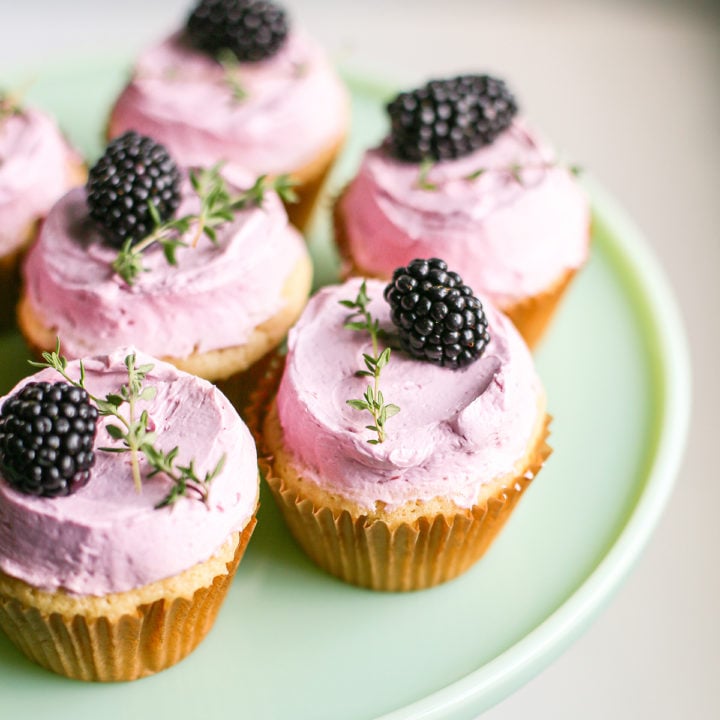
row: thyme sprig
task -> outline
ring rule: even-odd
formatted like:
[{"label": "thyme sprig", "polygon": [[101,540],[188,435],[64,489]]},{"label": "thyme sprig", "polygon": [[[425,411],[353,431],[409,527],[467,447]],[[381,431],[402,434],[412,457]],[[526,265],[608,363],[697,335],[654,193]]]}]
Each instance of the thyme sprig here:
[{"label": "thyme sprig", "polygon": [[233,219],[235,213],[251,206],[261,206],[267,190],[274,190],[285,202],[295,202],[297,197],[293,189],[294,182],[285,174],[270,180],[266,175],[259,176],[252,187],[236,195],[232,194],[220,171],[221,163],[208,168],[190,171],[189,176],[191,184],[201,203],[200,212],[162,222],[154,203],[149,202],[148,207],[155,226],[151,233],[134,245],[130,239],[125,242],[112,264],[112,268],[127,284],[132,285],[140,273],[148,271],[143,262],[143,252],[156,243],[162,247],[167,262],[171,265],[177,265],[176,253],[177,247],[189,247],[182,237],[195,228],[191,246],[196,247],[202,237],[207,237],[214,245],[218,244],[216,228]]},{"label": "thyme sprig", "polygon": [[21,113],[21,101],[18,94],[10,92],[0,89],[0,121],[12,116]]},{"label": "thyme sprig", "polygon": [[246,99],[248,94],[243,85],[239,61],[235,53],[230,48],[222,48],[216,57],[224,71],[223,83],[230,89],[233,102],[241,102]]},{"label": "thyme sprig", "polygon": [[523,172],[527,170],[546,170],[559,167],[563,167],[574,176],[578,176],[583,170],[577,165],[564,165],[557,161],[547,161],[549,162],[523,164],[517,163],[513,163],[507,166],[489,168],[485,167],[481,167],[462,178],[469,181],[474,181],[483,175],[489,172],[496,172],[505,173],[511,176],[519,185],[524,185]]},{"label": "thyme sprig", "polygon": [[372,382],[367,387],[361,399],[352,399],[345,401],[349,406],[360,411],[367,411],[373,416],[374,424],[365,427],[376,434],[376,438],[368,439],[369,444],[381,444],[386,438],[385,424],[388,419],[400,412],[400,407],[391,403],[386,403],[379,385],[381,370],[390,362],[391,348],[387,347],[380,351],[378,340],[382,333],[377,319],[373,318],[367,307],[370,301],[367,293],[366,282],[363,280],[355,300],[340,300],[340,304],[353,311],[344,324],[345,329],[368,332],[372,343],[372,354],[362,353],[366,369],[357,371],[356,377],[372,377]]},{"label": "thyme sprig", "polygon": [[435,163],[429,158],[424,158],[420,164],[416,186],[420,189],[432,191],[437,190],[437,186],[435,183],[431,183],[428,179],[429,172],[433,167]]},{"label": "thyme sprig", "polygon": [[[524,164],[514,163],[506,166],[488,167],[480,167],[461,178],[467,181],[474,181],[488,173],[501,173],[509,175],[516,183],[525,186],[523,172],[527,170],[545,170],[559,167],[563,167],[572,175],[577,176],[581,174],[582,168],[576,165],[565,165],[558,161],[547,161],[549,162]],[[430,159],[426,158],[420,163],[416,185],[420,189],[434,191],[438,189],[438,185],[429,181],[428,176],[435,163]]]},{"label": "thyme sprig", "polygon": [[[221,457],[213,470],[200,477],[196,473],[193,459],[185,467],[175,463],[179,450],[178,446],[166,453],[156,447],[157,434],[152,430],[148,413],[145,409],[137,417],[138,401],[152,401],[158,392],[154,386],[145,386],[146,375],[154,368],[153,364],[136,365],[136,356],[133,352],[124,358],[129,381],[122,385],[118,393],[109,393],[103,399],[87,393],[97,407],[100,416],[111,416],[120,423],[106,425],[106,429],[111,438],[123,444],[115,446],[97,448],[101,451],[115,453],[130,452],[133,481],[138,492],[142,491],[142,480],[139,462],[139,453],[143,454],[151,469],[148,478],[163,472],[173,483],[170,492],[154,507],[159,508],[171,505],[179,498],[193,492],[207,505],[210,483],[223,470],[226,455]],[[83,362],[79,362],[80,374],[78,381],[67,374],[67,359],[60,354],[60,343],[58,338],[55,351],[42,353],[43,362],[29,362],[36,367],[54,369],[71,384],[87,391],[85,384],[85,370]],[[127,404],[127,417],[119,411]]]},{"label": "thyme sprig", "polygon": [[146,458],[153,469],[147,477],[153,477],[162,472],[173,481],[173,485],[165,498],[155,505],[157,509],[174,504],[179,497],[187,496],[189,492],[194,492],[204,504],[208,505],[209,491],[211,481],[223,471],[226,455],[222,455],[212,471],[207,472],[203,478],[198,477],[192,460],[185,466],[176,464],[175,460],[179,451],[178,447],[173,448],[169,453],[163,453],[151,445],[147,445],[142,448]]},{"label": "thyme sprig", "polygon": [[0,88],[0,120],[3,120],[11,116],[23,113],[23,107],[26,95],[35,81],[33,78],[29,78],[17,87],[11,89],[5,88]]}]

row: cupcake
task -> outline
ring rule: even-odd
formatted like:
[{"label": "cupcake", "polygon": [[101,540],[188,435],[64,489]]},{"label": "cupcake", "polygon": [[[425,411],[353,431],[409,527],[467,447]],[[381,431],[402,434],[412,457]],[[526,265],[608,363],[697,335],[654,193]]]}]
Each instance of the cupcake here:
[{"label": "cupcake", "polygon": [[[23,268],[24,282],[18,316],[20,328],[29,345],[39,351],[52,350],[59,335],[69,358],[108,353],[118,347],[132,345],[214,382],[244,373],[282,340],[307,300],[313,271],[305,243],[297,230],[290,225],[279,197],[260,180],[253,183],[247,175],[242,189],[225,179],[216,168],[190,176],[179,171],[163,147],[150,139],[130,132],[112,142],[104,155],[91,170],[88,185],[69,192],[53,207]],[[236,171],[233,182],[243,181]]]},{"label": "cupcake", "polygon": [[344,285],[325,287],[314,296],[288,337],[288,350],[277,392],[267,402],[262,439],[267,481],[294,537],[316,564],[347,582],[378,590],[418,590],[455,578],[480,558],[549,454],[544,393],[527,347],[509,320],[489,304],[479,301],[455,273],[449,273],[441,260],[416,260],[398,271],[391,286],[377,280],[350,279]]},{"label": "cupcake", "polygon": [[0,94],[0,328],[10,325],[14,317],[19,288],[19,264],[26,250],[35,237],[39,222],[58,198],[74,186],[84,181],[85,171],[82,159],[65,140],[53,119],[39,110],[19,107],[9,96]]},{"label": "cupcake", "polygon": [[462,268],[467,283],[508,315],[531,347],[536,346],[571,279],[587,259],[590,240],[590,208],[586,194],[576,180],[574,169],[562,164],[552,148],[525,118],[518,116],[516,102],[502,81],[486,76],[465,76],[432,82],[414,91],[399,94],[388,106],[392,130],[382,145],[365,153],[358,172],[335,205],[336,236],[344,262],[344,273],[388,279],[394,268],[416,257],[442,256],[451,266]]},{"label": "cupcake", "polygon": [[[23,653],[42,666],[70,678],[100,681],[132,680],[163,670],[187,656],[209,632],[255,525],[258,485],[255,447],[250,434],[225,397],[209,383],[135,351],[122,351],[67,364],[56,355],[51,364],[63,372],[48,368],[21,382],[0,404],[0,627]],[[136,429],[129,432],[120,417]]]},{"label": "cupcake", "polygon": [[257,174],[291,174],[297,183],[298,203],[287,206],[291,221],[302,229],[308,220],[322,183],[344,140],[349,119],[349,96],[321,47],[302,31],[291,27],[284,10],[269,0],[201,0],[191,13],[184,27],[139,57],[130,82],[114,104],[108,125],[111,138],[133,128],[162,142],[183,165],[209,165],[220,160],[239,164]]}]

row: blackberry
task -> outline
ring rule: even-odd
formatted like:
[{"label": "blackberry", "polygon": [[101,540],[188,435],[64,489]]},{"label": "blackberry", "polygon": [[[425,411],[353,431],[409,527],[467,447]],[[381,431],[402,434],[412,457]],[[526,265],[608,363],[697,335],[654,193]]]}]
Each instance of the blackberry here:
[{"label": "blackberry", "polygon": [[487,320],[481,303],[457,273],[448,271],[446,263],[439,259],[414,259],[407,266],[396,269],[391,283],[386,286],[384,296],[391,306],[391,319],[398,329],[401,347],[413,357],[454,369],[465,366],[480,358],[490,340],[487,328]]},{"label": "blackberry", "polygon": [[98,415],[98,409],[90,403],[87,391],[62,381],[53,384],[46,382],[31,382],[6,400],[0,412],[0,471],[8,482],[21,492],[33,495],[51,497],[69,495],[87,483],[95,460],[93,446]]},{"label": "blackberry", "polygon": [[465,75],[445,80],[434,80],[413,91],[401,93],[386,106],[392,123],[388,146],[393,155],[402,160],[412,162],[447,160],[462,157],[485,145],[491,144],[510,124],[517,111],[516,101],[502,80],[486,75]]},{"label": "blackberry", "polygon": [[134,131],[128,131],[109,143],[103,155],[90,170],[87,185],[87,201],[90,215],[99,227],[106,241],[111,245],[120,248],[128,238],[134,244],[152,232],[155,226],[148,205],[149,201],[153,203],[162,221],[170,220],[180,204],[180,172],[164,146]]},{"label": "blackberry", "polygon": [[269,0],[201,0],[192,12],[187,21],[186,28],[190,42],[200,50],[215,56],[225,49],[232,51],[238,60],[244,62],[256,62],[270,57],[276,53],[283,44],[288,34],[288,22],[284,9]]}]

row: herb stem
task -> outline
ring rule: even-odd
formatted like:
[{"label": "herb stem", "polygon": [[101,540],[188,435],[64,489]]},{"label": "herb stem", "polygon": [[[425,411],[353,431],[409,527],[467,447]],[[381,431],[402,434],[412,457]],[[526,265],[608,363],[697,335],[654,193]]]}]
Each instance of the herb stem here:
[{"label": "herb stem", "polygon": [[150,246],[157,241],[162,239],[169,234],[168,230],[160,226],[138,243],[132,247],[131,251],[133,255],[139,255]]},{"label": "herb stem", "polygon": [[[138,494],[142,494],[142,482],[138,457],[138,448],[135,442],[128,442],[130,455],[132,472],[135,488]],[[130,394],[128,401],[128,408],[129,421],[124,423],[129,430],[135,423],[135,398],[134,394]]]},{"label": "herb stem", "polygon": [[203,209],[197,219],[197,225],[195,234],[193,239],[191,243],[191,248],[196,248],[200,241],[204,232],[206,223],[206,213],[204,209]]},{"label": "herb stem", "polygon": [[370,300],[367,294],[366,282],[362,281],[356,300],[341,300],[340,304],[354,311],[345,324],[345,328],[358,331],[365,331],[370,334],[373,354],[362,353],[366,369],[358,371],[356,375],[360,377],[373,377],[373,383],[367,387],[362,399],[352,399],[346,401],[349,406],[357,410],[368,411],[374,420],[374,424],[365,427],[376,433],[376,438],[367,441],[372,444],[378,444],[384,442],[386,438],[385,424],[388,419],[400,411],[398,406],[384,401],[383,393],[380,389],[380,377],[381,371],[389,362],[391,351],[389,347],[380,351],[378,341],[381,331],[378,320],[373,318],[367,307]]},{"label": "herb stem", "polygon": [[[379,413],[374,405],[372,414],[377,426],[378,441],[381,443],[385,441],[385,434],[384,423],[379,422]],[[374,365],[374,398],[378,398],[380,390],[379,386],[380,382],[380,368],[377,362]],[[378,359],[378,347],[377,332],[370,332],[373,351],[373,358]],[[365,315],[369,324],[373,323],[370,315],[367,311]]]}]

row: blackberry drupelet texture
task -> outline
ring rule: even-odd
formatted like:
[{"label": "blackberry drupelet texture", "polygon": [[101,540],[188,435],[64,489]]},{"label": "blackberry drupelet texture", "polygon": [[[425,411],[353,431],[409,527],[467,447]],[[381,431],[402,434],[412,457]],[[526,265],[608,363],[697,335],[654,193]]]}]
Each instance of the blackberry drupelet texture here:
[{"label": "blackberry drupelet texture", "polygon": [[435,161],[459,158],[493,142],[510,124],[517,111],[515,99],[502,80],[486,75],[465,75],[449,79],[430,81],[424,86],[413,91],[401,93],[386,106],[392,123],[389,144],[390,152],[399,159],[410,162]]},{"label": "blackberry drupelet texture", "polygon": [[31,382],[5,401],[0,412],[0,471],[8,482],[20,491],[29,494],[48,497],[69,495],[87,483],[95,460],[93,447],[99,410],[90,403],[88,392],[63,381],[52,384],[47,382]]},{"label": "blackberry drupelet texture", "polygon": [[230,50],[240,62],[256,62],[270,57],[276,53],[284,43],[288,33],[288,22],[284,9],[269,0],[201,0],[189,16],[186,27],[190,42],[199,49],[212,55],[216,55],[223,50]]},{"label": "blackberry drupelet texture", "polygon": [[457,273],[448,271],[446,262],[433,258],[428,260],[416,258],[405,267],[395,269],[392,282],[385,287],[384,296],[391,306],[391,317],[397,327],[402,348],[413,357],[455,369],[469,364],[480,358],[490,340],[487,328],[487,320],[481,303]]},{"label": "blackberry drupelet texture", "polygon": [[90,215],[100,228],[105,239],[110,245],[119,248],[129,239],[134,244],[151,233],[155,226],[149,207],[151,201],[161,220],[166,221],[173,216],[180,203],[180,172],[164,146],[134,131],[129,131],[109,143],[103,155],[90,170],[87,185],[87,201]]}]

